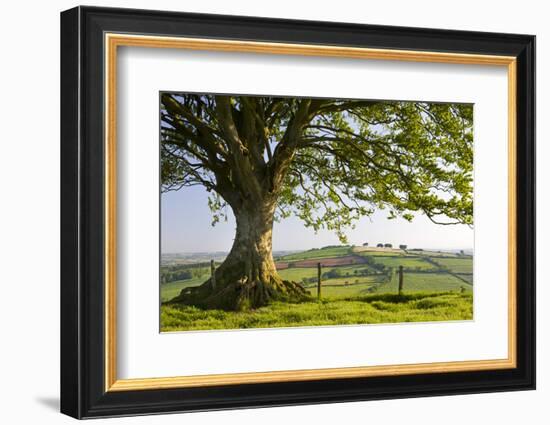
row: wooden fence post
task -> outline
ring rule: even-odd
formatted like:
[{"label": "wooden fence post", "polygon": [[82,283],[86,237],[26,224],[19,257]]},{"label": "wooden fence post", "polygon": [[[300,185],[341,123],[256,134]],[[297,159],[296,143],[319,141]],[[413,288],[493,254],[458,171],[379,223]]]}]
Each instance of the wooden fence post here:
[{"label": "wooden fence post", "polygon": [[398,294],[401,295],[402,295],[403,287],[403,266],[399,266],[399,279]]},{"label": "wooden fence post", "polygon": [[212,289],[214,289],[216,288],[215,269],[215,263],[213,259],[212,259],[210,263],[211,275],[211,281]]},{"label": "wooden fence post", "polygon": [[318,283],[317,287],[318,293],[318,298],[320,301],[321,295],[321,263],[319,263],[317,264],[318,272]]}]

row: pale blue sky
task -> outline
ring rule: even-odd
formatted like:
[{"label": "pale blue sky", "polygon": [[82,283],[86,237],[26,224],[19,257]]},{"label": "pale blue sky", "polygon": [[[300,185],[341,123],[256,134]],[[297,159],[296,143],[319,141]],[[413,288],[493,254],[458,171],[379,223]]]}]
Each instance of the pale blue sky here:
[{"label": "pale blue sky", "polygon": [[[163,193],[161,197],[161,253],[191,252],[228,251],[231,247],[235,229],[234,219],[231,214],[227,222],[220,222],[215,227],[211,227],[211,215],[207,202],[207,192],[200,186],[182,188],[176,192]],[[442,226],[433,224],[424,215],[419,215],[410,223],[401,219],[387,220],[385,211],[377,211],[373,216],[359,220],[356,224],[356,228],[347,232],[349,243],[359,245],[367,241],[371,245],[379,243],[406,244],[411,248],[466,249],[473,249],[473,229],[465,225]],[[273,250],[300,250],[340,243],[335,234],[328,231],[321,231],[316,234],[313,230],[306,228],[299,219],[292,217],[275,224],[273,234]]]}]

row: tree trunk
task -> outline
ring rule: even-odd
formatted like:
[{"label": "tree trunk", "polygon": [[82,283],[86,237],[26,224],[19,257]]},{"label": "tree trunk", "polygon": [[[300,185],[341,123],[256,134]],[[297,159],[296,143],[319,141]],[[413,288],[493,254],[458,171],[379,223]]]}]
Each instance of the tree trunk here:
[{"label": "tree trunk", "polygon": [[226,259],[215,272],[214,286],[211,278],[198,287],[184,288],[179,295],[169,302],[174,302],[197,306],[203,308],[231,310],[245,310],[266,305],[271,301],[279,300],[284,301],[299,301],[307,298],[309,294],[299,283],[283,280],[278,276],[272,254],[272,234],[274,206],[269,205],[260,206],[256,204],[242,207],[234,211],[237,225],[236,234],[232,248]]}]

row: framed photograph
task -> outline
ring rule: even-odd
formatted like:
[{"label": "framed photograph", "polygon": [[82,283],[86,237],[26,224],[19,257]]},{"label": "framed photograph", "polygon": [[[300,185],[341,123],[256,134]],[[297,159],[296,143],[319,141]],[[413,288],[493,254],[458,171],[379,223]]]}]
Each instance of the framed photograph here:
[{"label": "framed photograph", "polygon": [[535,267],[534,36],[86,7],[78,7],[61,13],[61,190],[62,194],[61,369],[61,412],[80,418],[533,389],[535,385]]}]

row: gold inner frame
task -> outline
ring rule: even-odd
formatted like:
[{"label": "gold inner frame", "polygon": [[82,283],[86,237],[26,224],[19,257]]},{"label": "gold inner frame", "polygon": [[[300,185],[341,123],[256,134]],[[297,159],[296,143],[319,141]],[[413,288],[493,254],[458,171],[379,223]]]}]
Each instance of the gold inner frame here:
[{"label": "gold inner frame", "polygon": [[[486,55],[362,48],[319,45],[294,44],[168,37],[105,33],[105,54],[105,234],[105,391],[120,391],[260,383],[363,377],[490,370],[515,368],[517,363],[516,350],[516,237],[516,61],[516,57]],[[222,374],[133,379],[117,379],[116,366],[117,359],[116,290],[116,231],[116,164],[117,48],[121,46],[239,52],[384,60],[502,66],[507,68],[508,76],[508,357],[504,359],[372,366]]]}]

